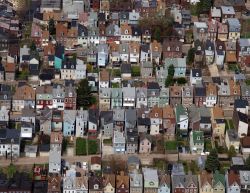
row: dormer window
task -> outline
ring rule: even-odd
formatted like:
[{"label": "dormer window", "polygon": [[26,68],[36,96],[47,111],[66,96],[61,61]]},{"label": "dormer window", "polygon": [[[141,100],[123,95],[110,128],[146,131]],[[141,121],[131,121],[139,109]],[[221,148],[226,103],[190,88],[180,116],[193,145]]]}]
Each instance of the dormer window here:
[{"label": "dormer window", "polygon": [[201,50],[201,46],[199,46],[198,45],[197,50]]},{"label": "dormer window", "polygon": [[219,49],[222,49],[222,46],[220,44]]},{"label": "dormer window", "polygon": [[99,189],[99,185],[97,184],[95,184],[94,187],[95,190]]},{"label": "dormer window", "polygon": [[155,117],[158,117],[158,113],[155,113]]},{"label": "dormer window", "polygon": [[176,47],[176,51],[179,51],[179,47]]},{"label": "dormer window", "polygon": [[200,136],[197,136],[197,140],[200,140]]},{"label": "dormer window", "polygon": [[128,30],[127,29],[123,32],[126,34],[128,34]]}]

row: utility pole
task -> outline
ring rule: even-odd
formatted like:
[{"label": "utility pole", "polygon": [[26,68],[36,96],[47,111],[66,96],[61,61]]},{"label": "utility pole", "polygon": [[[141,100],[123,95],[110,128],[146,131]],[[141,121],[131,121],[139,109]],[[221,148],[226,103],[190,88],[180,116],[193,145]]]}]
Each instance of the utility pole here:
[{"label": "utility pole", "polygon": [[13,142],[14,144],[14,139],[12,137],[11,141],[11,165],[13,161],[13,155],[12,154],[13,154],[12,150],[13,152],[12,148]]}]

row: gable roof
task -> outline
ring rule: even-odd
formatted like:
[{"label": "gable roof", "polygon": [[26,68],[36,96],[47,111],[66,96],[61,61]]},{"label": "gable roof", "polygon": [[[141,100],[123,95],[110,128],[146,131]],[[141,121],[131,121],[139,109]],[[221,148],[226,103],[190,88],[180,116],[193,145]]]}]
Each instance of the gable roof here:
[{"label": "gable roof", "polygon": [[213,178],[212,174],[207,172],[208,171],[202,171],[202,173],[200,175],[200,184],[202,188],[205,184],[206,186],[206,183],[210,184],[211,188],[213,184],[212,185]]},{"label": "gable roof", "polygon": [[104,174],[103,177],[103,186],[105,187],[109,184],[111,184],[112,187],[115,188],[115,177],[117,177],[113,174]]},{"label": "gable roof", "polygon": [[240,178],[239,174],[235,171],[234,170],[230,170],[228,173],[227,177],[228,183],[229,187],[230,186],[234,185],[234,183],[238,183],[236,184],[240,186]]},{"label": "gable roof", "polygon": [[121,171],[119,175],[116,175],[116,188],[120,188],[123,183],[125,186],[125,188],[129,188],[129,176],[125,175],[123,171]]},{"label": "gable roof", "polygon": [[221,183],[225,188],[225,176],[222,174],[218,172],[220,171],[215,171],[215,173],[213,175],[214,182],[214,186],[218,184],[219,183]]}]

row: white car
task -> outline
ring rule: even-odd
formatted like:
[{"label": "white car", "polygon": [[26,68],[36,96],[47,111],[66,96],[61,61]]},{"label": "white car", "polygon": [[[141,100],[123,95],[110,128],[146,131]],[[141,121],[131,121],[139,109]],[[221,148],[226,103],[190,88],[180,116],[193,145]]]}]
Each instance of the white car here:
[{"label": "white car", "polygon": [[88,162],[82,162],[82,167],[84,170],[88,170]]}]

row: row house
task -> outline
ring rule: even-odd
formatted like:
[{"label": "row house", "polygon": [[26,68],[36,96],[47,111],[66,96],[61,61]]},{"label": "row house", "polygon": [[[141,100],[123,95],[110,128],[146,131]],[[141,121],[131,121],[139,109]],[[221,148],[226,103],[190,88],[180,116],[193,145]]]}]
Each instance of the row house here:
[{"label": "row house", "polygon": [[61,74],[61,79],[68,80],[80,80],[86,78],[86,65],[82,60],[78,59],[69,58],[67,57],[64,61],[60,70]]},{"label": "row house", "polygon": [[61,152],[63,136],[62,132],[51,132],[50,139],[50,144],[49,161],[49,173],[56,174],[60,174],[61,168]]},{"label": "row house", "polygon": [[213,174],[211,174],[205,171],[202,171],[200,175],[198,176],[199,186],[199,190],[201,193],[208,192],[213,192],[224,193],[226,189],[225,176],[217,171]]},{"label": "row house", "polygon": [[190,175],[173,175],[171,181],[172,179],[172,192],[180,193],[184,191],[187,192],[191,193],[192,192],[198,192],[199,187],[198,186],[198,180],[196,175],[192,175],[188,174]]},{"label": "row house", "polygon": [[232,80],[223,80],[218,86],[218,104],[223,107],[228,108],[232,107],[234,106],[234,102],[235,100],[240,98],[241,94],[240,85]]},{"label": "row house", "polygon": [[46,86],[38,86],[36,89],[36,109],[44,109],[46,107],[50,108],[51,110],[53,106],[53,98],[52,91],[53,87],[48,85],[44,85]]},{"label": "row house", "polygon": [[35,96],[36,98],[35,90],[30,86],[24,83],[25,84],[20,83],[18,87],[16,89],[15,93],[13,94],[12,103],[12,110],[14,111],[18,111],[20,112],[24,107],[28,106],[34,108],[35,108]]}]

